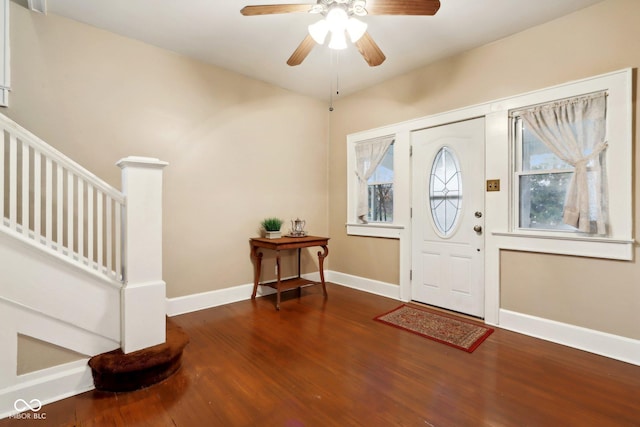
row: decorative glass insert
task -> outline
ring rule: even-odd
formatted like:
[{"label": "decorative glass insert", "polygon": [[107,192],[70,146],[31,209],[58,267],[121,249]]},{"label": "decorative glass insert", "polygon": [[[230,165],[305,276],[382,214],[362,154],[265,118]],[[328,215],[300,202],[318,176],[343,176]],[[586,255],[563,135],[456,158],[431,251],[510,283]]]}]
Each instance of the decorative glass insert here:
[{"label": "decorative glass insert", "polygon": [[458,160],[454,152],[449,147],[442,147],[436,155],[431,170],[429,188],[429,200],[431,213],[435,226],[439,233],[446,237],[454,230],[462,207],[462,181],[461,172]]}]

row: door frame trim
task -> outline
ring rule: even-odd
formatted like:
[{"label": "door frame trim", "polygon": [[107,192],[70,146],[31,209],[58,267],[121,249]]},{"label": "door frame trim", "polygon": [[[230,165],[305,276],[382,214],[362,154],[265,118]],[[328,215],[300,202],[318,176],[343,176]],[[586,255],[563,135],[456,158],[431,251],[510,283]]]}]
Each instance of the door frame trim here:
[{"label": "door frame trim", "polygon": [[[412,132],[443,125],[480,118],[485,118],[485,150],[487,150],[487,141],[495,136],[495,129],[487,124],[487,118],[492,112],[492,104],[483,104],[463,108],[399,123],[376,130],[381,132],[393,130],[396,135],[396,145],[411,146],[411,136]],[[399,222],[406,224],[399,231],[399,260],[400,301],[411,301],[411,271],[412,265],[411,254],[411,238],[412,234],[411,223],[411,217],[408,216]],[[496,262],[494,256],[490,257],[487,250],[489,236],[485,234],[484,287],[484,320],[486,324],[498,325],[499,321],[500,297],[500,284],[492,279],[490,262]],[[410,175],[411,157],[406,157],[406,166],[398,170],[406,170],[407,179],[406,191],[395,193],[396,203],[411,206],[411,179]],[[488,169],[487,156],[485,156],[485,176]],[[485,212],[487,204],[486,195],[485,196]]]}]

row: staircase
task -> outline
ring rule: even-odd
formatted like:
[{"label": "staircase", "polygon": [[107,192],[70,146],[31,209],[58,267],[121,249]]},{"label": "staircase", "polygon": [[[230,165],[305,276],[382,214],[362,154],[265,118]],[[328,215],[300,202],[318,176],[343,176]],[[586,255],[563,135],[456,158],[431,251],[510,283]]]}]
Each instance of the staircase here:
[{"label": "staircase", "polygon": [[[148,158],[130,157],[118,162],[123,178],[123,190],[115,189],[5,116],[0,115],[0,282],[0,419],[17,411],[13,404],[20,399],[27,402],[37,399],[42,404],[94,388],[87,362],[91,356],[119,349],[124,355],[165,342],[165,284],[162,280],[161,248],[162,238],[162,170],[167,163]],[[75,361],[20,374],[19,335],[31,337],[81,356]]]}]

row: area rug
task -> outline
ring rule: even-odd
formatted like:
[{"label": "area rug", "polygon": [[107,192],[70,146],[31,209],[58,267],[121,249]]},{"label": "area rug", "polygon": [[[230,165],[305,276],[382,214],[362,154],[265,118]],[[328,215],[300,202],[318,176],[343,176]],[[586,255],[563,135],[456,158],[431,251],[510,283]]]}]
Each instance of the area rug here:
[{"label": "area rug", "polygon": [[378,316],[374,320],[402,329],[427,338],[471,353],[487,338],[493,333],[494,329],[460,319],[404,304],[389,312]]}]

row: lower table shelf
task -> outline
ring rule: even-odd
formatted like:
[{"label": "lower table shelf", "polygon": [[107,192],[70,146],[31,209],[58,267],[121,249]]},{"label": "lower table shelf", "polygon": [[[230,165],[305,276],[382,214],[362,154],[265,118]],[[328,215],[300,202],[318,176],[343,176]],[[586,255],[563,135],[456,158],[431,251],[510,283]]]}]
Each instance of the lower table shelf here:
[{"label": "lower table shelf", "polygon": [[279,282],[259,283],[263,286],[267,286],[277,290],[280,289],[280,291],[285,291],[297,288],[308,285],[322,285],[322,283],[302,278],[295,277],[297,278],[284,279]]},{"label": "lower table shelf", "polygon": [[[281,292],[292,289],[299,288],[306,285],[317,284],[321,284],[323,289],[323,293],[326,298],[327,294],[324,277],[324,270],[323,266],[324,260],[328,254],[328,242],[329,238],[325,237],[309,236],[301,237],[285,237],[277,239],[254,238],[250,239],[251,247],[251,255],[255,262],[254,281],[254,285],[251,299],[256,297],[257,289],[259,285],[268,286],[277,290],[276,306],[276,310],[280,309]],[[313,281],[300,277],[300,263],[301,249],[307,247],[312,247],[317,245],[323,249],[317,253],[319,265],[320,282]],[[280,251],[297,249],[298,255],[298,274],[296,278],[282,280],[280,276]],[[260,283],[262,258],[263,254],[259,251],[264,249],[274,250],[276,253],[276,261],[277,281],[268,283]]]}]

